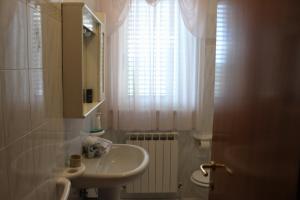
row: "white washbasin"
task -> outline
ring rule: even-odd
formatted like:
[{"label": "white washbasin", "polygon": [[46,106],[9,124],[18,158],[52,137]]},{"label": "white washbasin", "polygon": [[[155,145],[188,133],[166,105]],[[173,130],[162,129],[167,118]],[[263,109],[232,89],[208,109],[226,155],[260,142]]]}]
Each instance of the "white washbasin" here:
[{"label": "white washbasin", "polygon": [[146,150],[138,146],[125,144],[113,144],[110,152],[100,158],[96,158],[90,159],[84,158],[83,162],[86,168],[83,174],[76,179],[72,180],[72,184],[76,187],[84,188],[88,188],[92,187],[97,188],[109,188],[118,187],[127,183],[133,180],[142,174],[146,169],[149,163],[149,156]]}]

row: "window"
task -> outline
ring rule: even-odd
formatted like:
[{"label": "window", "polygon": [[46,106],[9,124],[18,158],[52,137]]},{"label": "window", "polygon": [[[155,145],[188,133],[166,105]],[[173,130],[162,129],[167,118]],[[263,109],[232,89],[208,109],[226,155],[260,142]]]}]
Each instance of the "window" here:
[{"label": "window", "polygon": [[143,96],[172,96],[178,91],[178,68],[180,64],[178,56],[180,56],[177,49],[182,45],[179,40],[180,34],[180,20],[178,4],[173,0],[162,0],[154,7],[147,4],[146,1],[134,0],[128,17],[127,32],[127,46],[128,52],[127,56],[128,70],[128,95]]},{"label": "window", "polygon": [[[185,24],[189,10],[192,5],[188,1],[184,10],[180,1],[174,0],[159,0],[154,6],[149,4],[149,1],[141,0],[130,0],[131,4],[124,22],[110,37],[110,92],[113,127],[124,130],[190,130],[195,127],[200,107],[206,106],[204,98],[207,94],[205,86],[210,83],[211,78],[203,79],[205,73],[210,76],[205,68],[206,58],[202,59],[206,52],[205,43],[206,39],[199,36],[194,31],[199,27],[190,27],[190,24]],[[193,19],[197,21],[195,17],[196,13],[192,12]],[[199,20],[205,27],[205,20]]]}]

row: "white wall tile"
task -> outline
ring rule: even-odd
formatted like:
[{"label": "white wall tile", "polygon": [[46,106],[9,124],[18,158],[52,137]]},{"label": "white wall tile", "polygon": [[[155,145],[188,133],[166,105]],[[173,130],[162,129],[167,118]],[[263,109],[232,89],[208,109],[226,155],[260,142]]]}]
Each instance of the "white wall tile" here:
[{"label": "white wall tile", "polygon": [[26,68],[28,67],[27,58],[27,35],[26,12],[26,5],[22,1],[14,0],[1,0],[0,3],[0,64],[0,69],[15,69]]},{"label": "white wall tile", "polygon": [[46,17],[45,24],[46,25],[44,29],[45,31],[45,36],[44,40],[45,40],[44,50],[46,54],[45,55],[45,62],[46,66],[51,68],[59,66],[61,70],[62,62],[62,39],[61,30],[62,32],[61,26],[61,22],[57,21],[58,20],[51,18],[53,17]]},{"label": "white wall tile", "polygon": [[3,109],[3,116],[7,132],[6,131],[5,139],[6,145],[12,142],[18,138],[26,134],[30,129],[30,109],[29,94],[28,71],[26,70],[0,70],[0,78],[1,94]]},{"label": "white wall tile", "polygon": [[45,123],[46,119],[45,98],[44,81],[43,74],[43,70],[39,69],[30,69],[29,72],[30,91],[30,95],[31,115],[31,125],[32,129],[34,129],[44,123]]},{"label": "white wall tile", "polygon": [[11,200],[17,200],[21,199],[32,191],[34,190],[35,184],[34,180],[35,176],[35,171],[33,163],[33,158],[31,141],[28,139],[28,135],[19,139],[15,142],[11,144],[7,147],[7,166],[9,177],[9,182],[10,194]]}]

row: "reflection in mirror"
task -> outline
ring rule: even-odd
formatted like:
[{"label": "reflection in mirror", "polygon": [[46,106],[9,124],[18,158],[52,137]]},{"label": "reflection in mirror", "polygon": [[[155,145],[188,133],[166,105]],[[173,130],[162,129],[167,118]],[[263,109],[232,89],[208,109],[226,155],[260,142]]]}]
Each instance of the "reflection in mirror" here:
[{"label": "reflection in mirror", "polygon": [[222,89],[224,86],[224,71],[225,67],[224,67],[228,58],[228,46],[231,40],[230,32],[229,28],[229,24],[228,24],[230,19],[229,16],[230,12],[228,8],[229,8],[229,5],[223,0],[219,0],[217,6],[217,16],[216,37],[216,50],[215,71],[215,101],[217,101],[224,95],[221,93],[225,91]]},{"label": "reflection in mirror", "polygon": [[29,9],[29,20],[30,27],[29,25],[29,30],[31,34],[28,35],[29,44],[30,48],[29,48],[31,56],[30,57],[31,61],[30,62],[31,68],[42,68],[43,64],[43,45],[42,38],[43,40],[42,33],[42,19],[41,10],[39,6],[38,9]]}]

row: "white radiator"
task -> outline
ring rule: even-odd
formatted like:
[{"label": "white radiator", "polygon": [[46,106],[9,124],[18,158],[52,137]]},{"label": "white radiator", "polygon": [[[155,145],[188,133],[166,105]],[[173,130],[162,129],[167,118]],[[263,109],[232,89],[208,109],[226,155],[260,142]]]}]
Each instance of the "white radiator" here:
[{"label": "white radiator", "polygon": [[128,133],[126,143],[140,146],[147,150],[149,154],[150,160],[148,168],[142,176],[126,186],[126,193],[170,193],[177,192],[178,180],[178,139],[177,141],[178,134],[175,132],[161,132],[157,133]]}]

